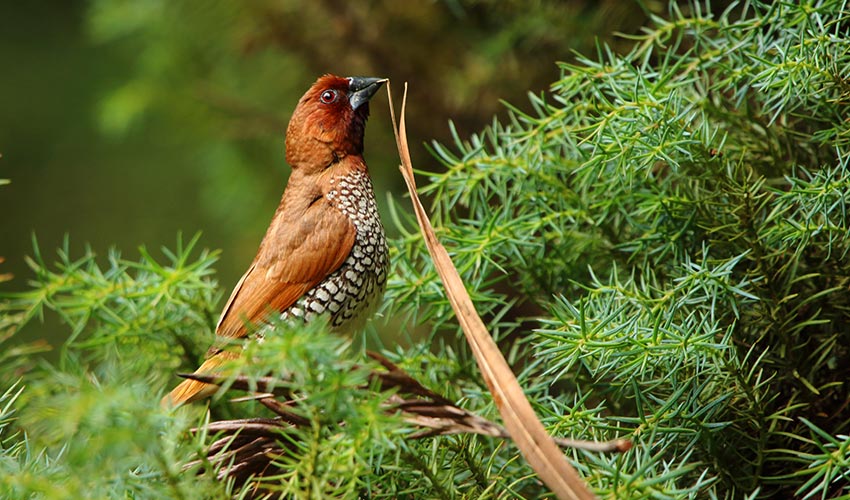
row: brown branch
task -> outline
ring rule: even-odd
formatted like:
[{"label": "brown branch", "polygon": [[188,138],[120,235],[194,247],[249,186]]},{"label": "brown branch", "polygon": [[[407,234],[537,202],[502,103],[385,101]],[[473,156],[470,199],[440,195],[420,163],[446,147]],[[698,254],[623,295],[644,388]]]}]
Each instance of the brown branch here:
[{"label": "brown branch", "polygon": [[[228,377],[216,375],[189,374],[184,377],[225,387],[229,389],[252,393],[235,401],[257,400],[277,415],[271,418],[256,418],[216,421],[190,430],[195,433],[206,432],[215,436],[215,440],[206,451],[207,461],[214,466],[218,479],[232,479],[238,487],[266,475],[274,475],[282,472],[279,458],[291,454],[294,436],[289,432],[295,427],[307,427],[311,421],[293,411],[300,401],[289,399],[282,401],[275,397],[289,398],[293,392],[287,389],[291,381],[282,378],[264,377],[254,380],[244,376]],[[409,374],[380,354],[368,352],[368,356],[380,364],[384,370],[373,370],[369,376],[370,383],[376,383],[381,391],[395,391],[387,400],[386,412],[401,412],[405,421],[421,429],[408,436],[413,440],[440,435],[471,433],[508,440],[511,436],[506,429],[484,418],[457,406],[441,395],[423,386]],[[619,440],[604,442],[558,439],[557,445],[603,452],[622,452],[629,448],[629,441]],[[185,465],[187,469],[203,464],[200,459]],[[262,484],[254,484],[254,493],[262,493]]]}]

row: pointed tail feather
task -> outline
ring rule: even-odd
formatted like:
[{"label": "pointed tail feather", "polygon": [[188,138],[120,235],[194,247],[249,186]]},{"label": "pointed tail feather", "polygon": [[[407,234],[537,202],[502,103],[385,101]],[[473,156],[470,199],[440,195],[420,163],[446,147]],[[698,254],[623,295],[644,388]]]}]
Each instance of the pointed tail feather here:
[{"label": "pointed tail feather", "polygon": [[[176,387],[160,401],[163,408],[174,408],[211,396],[218,390],[218,386],[194,380],[185,380]],[[237,353],[226,351],[220,351],[206,360],[194,373],[199,374],[209,374],[222,375],[221,370],[222,365],[238,357]]]}]

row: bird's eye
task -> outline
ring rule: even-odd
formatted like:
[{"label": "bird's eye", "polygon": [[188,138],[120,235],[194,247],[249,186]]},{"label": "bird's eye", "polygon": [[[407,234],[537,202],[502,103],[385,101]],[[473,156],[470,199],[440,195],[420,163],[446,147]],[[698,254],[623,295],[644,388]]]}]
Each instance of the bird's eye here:
[{"label": "bird's eye", "polygon": [[338,96],[337,92],[334,90],[325,90],[320,96],[321,103],[330,104],[336,101]]}]

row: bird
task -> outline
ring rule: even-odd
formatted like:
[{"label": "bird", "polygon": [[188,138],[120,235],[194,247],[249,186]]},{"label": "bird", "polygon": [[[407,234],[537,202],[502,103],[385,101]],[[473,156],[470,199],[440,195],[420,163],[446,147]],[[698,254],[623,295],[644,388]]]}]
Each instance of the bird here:
[{"label": "bird", "polygon": [[[323,314],[333,332],[347,333],[360,329],[378,306],[386,287],[389,262],[387,243],[367,165],[363,157],[365,125],[369,115],[369,102],[387,78],[343,77],[327,74],[318,78],[297,103],[286,130],[286,160],[292,170],[280,202],[252,263],[234,288],[219,318],[215,332],[219,340],[230,341],[251,336],[249,324],[259,325],[275,313],[284,319],[300,318],[307,322]],[[219,386],[189,379],[182,382],[162,399],[162,407],[173,408],[213,395]],[[224,349],[219,342],[211,347],[196,374],[215,374],[229,361],[238,357],[240,353]]]}]

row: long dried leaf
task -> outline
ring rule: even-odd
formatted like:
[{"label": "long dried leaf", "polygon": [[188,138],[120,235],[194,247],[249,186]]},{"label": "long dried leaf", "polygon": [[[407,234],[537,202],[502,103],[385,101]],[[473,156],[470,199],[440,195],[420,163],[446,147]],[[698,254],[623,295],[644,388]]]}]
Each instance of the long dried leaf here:
[{"label": "long dried leaf", "polygon": [[457,317],[510,436],[533,469],[559,499],[591,499],[595,497],[563,454],[536,415],[511,369],[477,313],[458,272],[445,249],[438,240],[425,210],[418,198],[406,135],[405,114],[407,87],[406,83],[401,107],[400,120],[397,125],[393,107],[390,83],[387,82],[391,117],[401,162],[400,168],[411,197],[415,213],[427,246]]}]

